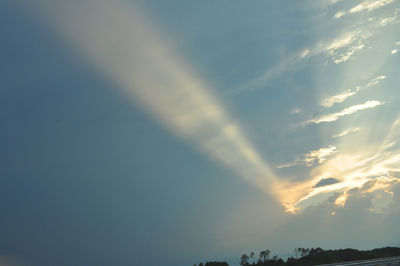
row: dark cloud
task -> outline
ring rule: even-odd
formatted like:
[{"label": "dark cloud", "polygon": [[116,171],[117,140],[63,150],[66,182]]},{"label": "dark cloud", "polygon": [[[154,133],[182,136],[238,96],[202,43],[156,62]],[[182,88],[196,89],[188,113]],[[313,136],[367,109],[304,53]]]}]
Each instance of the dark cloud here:
[{"label": "dark cloud", "polygon": [[341,182],[340,181],[332,177],[329,178],[321,179],[317,184],[312,187],[314,188],[330,185],[337,183]]}]

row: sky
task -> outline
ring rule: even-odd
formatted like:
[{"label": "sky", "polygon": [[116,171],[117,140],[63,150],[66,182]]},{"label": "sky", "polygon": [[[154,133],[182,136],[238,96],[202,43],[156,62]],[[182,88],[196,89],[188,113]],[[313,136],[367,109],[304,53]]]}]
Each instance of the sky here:
[{"label": "sky", "polygon": [[213,260],[229,261],[231,265],[238,265],[240,254],[268,249],[281,256],[291,256],[295,247],[348,248],[366,249],[400,245],[400,111],[398,87],[400,83],[400,2],[396,0],[247,1],[127,0],[83,0],[79,1],[43,0],[5,0],[0,3],[0,49],[1,53],[0,120],[2,127],[0,134],[0,265],[188,265]]}]

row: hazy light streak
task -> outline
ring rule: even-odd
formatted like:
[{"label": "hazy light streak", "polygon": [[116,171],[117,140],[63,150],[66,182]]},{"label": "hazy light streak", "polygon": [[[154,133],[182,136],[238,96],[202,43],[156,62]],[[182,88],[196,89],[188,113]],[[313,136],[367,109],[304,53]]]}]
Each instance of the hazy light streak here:
[{"label": "hazy light streak", "polygon": [[359,111],[376,107],[384,104],[384,102],[377,101],[373,100],[363,103],[365,104],[354,105],[350,107],[346,108],[340,112],[333,113],[324,115],[316,118],[311,119],[305,122],[305,124],[308,124],[313,123],[317,124],[325,122],[333,122],[337,120],[341,117],[353,114]]},{"label": "hazy light streak", "polygon": [[169,41],[160,33],[144,15],[143,11],[124,1],[89,0],[80,2],[35,0],[28,4],[36,3],[42,13],[46,15],[59,32],[76,46],[82,54],[88,58],[97,68],[118,84],[129,95],[137,101],[155,117],[177,135],[187,139],[209,155],[218,162],[223,164],[254,185],[266,192],[276,195],[275,187],[278,181],[274,174],[245,136],[238,123],[231,118],[224,107],[212,94],[209,88],[179,56],[172,48],[168,46]]}]

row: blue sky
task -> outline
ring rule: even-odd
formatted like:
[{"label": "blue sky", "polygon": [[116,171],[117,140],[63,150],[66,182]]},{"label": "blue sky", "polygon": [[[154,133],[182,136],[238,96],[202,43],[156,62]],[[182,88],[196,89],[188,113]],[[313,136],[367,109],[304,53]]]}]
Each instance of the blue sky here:
[{"label": "blue sky", "polygon": [[183,1],[173,0],[61,1],[35,0],[27,2],[5,0],[0,5],[1,63],[2,83],[0,94],[1,143],[0,224],[0,262],[6,265],[187,265],[215,259],[237,262],[240,254],[267,248],[280,255],[290,254],[296,246],[331,248],[371,248],[399,244],[400,200],[400,116],[399,103],[400,5],[398,0],[250,1]]}]

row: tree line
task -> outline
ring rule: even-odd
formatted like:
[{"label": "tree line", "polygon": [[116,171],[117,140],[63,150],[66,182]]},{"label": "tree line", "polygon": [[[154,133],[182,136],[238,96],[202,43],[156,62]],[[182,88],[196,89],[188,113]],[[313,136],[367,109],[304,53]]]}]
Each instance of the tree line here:
[{"label": "tree line", "polygon": [[[271,256],[271,251],[267,249],[260,251],[257,255],[254,251],[249,254],[243,254],[240,258],[239,264],[242,266],[290,266],[301,265],[308,266],[322,264],[336,263],[381,258],[396,256],[400,256],[400,248],[394,247],[377,248],[377,249],[362,251],[356,249],[352,249],[324,250],[321,248],[303,248],[299,247],[294,249],[294,255],[284,260],[277,255]],[[206,262],[205,264],[201,263],[198,266],[229,266],[228,262]]]}]

